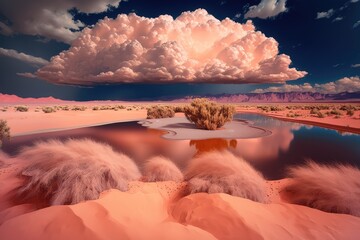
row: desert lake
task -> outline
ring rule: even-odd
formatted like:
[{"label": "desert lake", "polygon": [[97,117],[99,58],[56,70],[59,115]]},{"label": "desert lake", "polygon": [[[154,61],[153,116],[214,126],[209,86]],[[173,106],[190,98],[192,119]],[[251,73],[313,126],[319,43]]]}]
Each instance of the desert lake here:
[{"label": "desert lake", "polygon": [[37,141],[52,139],[83,138],[88,138],[107,143],[115,149],[128,155],[141,167],[144,161],[155,155],[162,155],[171,159],[180,169],[184,169],[190,160],[201,153],[214,150],[228,150],[243,158],[256,168],[269,180],[280,179],[284,177],[286,168],[296,165],[300,165],[309,160],[326,164],[340,163],[349,164],[360,167],[360,135],[348,133],[343,133],[333,130],[281,120],[256,114],[236,114],[234,118],[237,121],[245,121],[251,126],[271,132],[271,134],[250,138],[235,139],[223,138],[216,138],[197,140],[170,140],[163,137],[166,131],[148,128],[141,125],[136,121],[117,123],[93,127],[86,127],[77,129],[57,131],[12,137],[10,141],[5,141],[3,145],[3,151],[14,156],[22,147],[31,145]]}]

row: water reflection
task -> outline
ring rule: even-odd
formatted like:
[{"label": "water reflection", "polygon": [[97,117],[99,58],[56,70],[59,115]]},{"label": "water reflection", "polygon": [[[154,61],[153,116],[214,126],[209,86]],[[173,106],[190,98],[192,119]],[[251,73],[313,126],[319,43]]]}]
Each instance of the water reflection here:
[{"label": "water reflection", "polygon": [[141,167],[144,161],[156,155],[162,155],[171,159],[178,165],[180,169],[184,169],[192,158],[204,152],[215,150],[228,150],[245,159],[265,175],[269,179],[278,179],[284,177],[284,171],[288,166],[300,164],[309,158],[321,163],[328,163],[339,162],[352,164],[360,167],[360,136],[355,134],[340,134],[336,131],[289,122],[282,121],[271,118],[253,114],[243,114],[234,116],[238,119],[242,119],[250,122],[256,126],[270,130],[272,134],[264,137],[248,139],[230,139],[185,140],[168,140],[163,138],[164,131],[146,128],[134,122],[111,124],[103,126],[84,128],[80,129],[15,137],[3,143],[3,150],[12,155],[17,153],[21,147],[32,145],[34,141],[56,138],[61,140],[69,138],[90,138],[100,142],[105,142],[109,144],[115,149],[132,157],[137,164]]},{"label": "water reflection", "polygon": [[190,146],[194,146],[196,150],[196,152],[195,156],[197,156],[203,153],[213,151],[221,151],[228,150],[231,148],[235,149],[237,145],[237,140],[233,139],[232,140],[222,139],[207,139],[203,140],[190,140],[189,145]]}]

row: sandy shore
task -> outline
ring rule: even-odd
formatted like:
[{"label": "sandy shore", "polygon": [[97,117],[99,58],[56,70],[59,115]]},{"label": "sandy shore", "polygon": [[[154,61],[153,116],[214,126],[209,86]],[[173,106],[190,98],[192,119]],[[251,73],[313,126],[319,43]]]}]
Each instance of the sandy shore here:
[{"label": "sandy shore", "polygon": [[[295,110],[284,109],[280,111],[271,111],[267,112],[257,108],[256,105],[240,105],[236,107],[236,111],[240,113],[255,113],[280,119],[286,121],[301,123],[326,128],[332,129],[336,130],[340,132],[347,132],[360,134],[360,110],[355,111],[353,116],[346,115],[346,112],[342,112],[342,115],[337,118],[334,116],[325,116],[324,118],[320,118],[310,114],[309,110],[303,110],[299,109]],[[268,104],[267,106],[279,106],[283,108],[286,106],[289,106],[289,104]],[[308,105],[310,104],[293,104],[296,106]],[[289,115],[294,115],[292,114],[296,114],[300,116],[289,117]],[[335,106],[341,104],[334,104]],[[327,112],[323,110],[322,112]]]},{"label": "sandy shore", "polygon": [[194,124],[190,123],[185,117],[173,117],[175,118],[155,119],[148,119],[143,121],[138,122],[145,126],[154,129],[165,130],[167,133],[163,135],[164,138],[178,140],[193,140],[216,139],[240,139],[262,137],[267,136],[271,134],[271,132],[265,129],[260,128],[241,121],[234,121],[227,123],[220,129],[215,131],[211,131],[197,128]]}]

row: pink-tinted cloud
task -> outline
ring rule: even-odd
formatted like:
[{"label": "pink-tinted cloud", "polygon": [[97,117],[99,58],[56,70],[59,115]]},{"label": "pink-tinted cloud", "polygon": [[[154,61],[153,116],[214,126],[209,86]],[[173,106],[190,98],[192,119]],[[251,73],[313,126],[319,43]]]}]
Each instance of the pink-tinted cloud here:
[{"label": "pink-tinted cloud", "polygon": [[318,84],[312,85],[308,83],[304,83],[303,85],[295,85],[285,84],[281,86],[274,87],[270,87],[265,89],[257,89],[253,91],[254,93],[277,92],[310,92],[331,93],[352,92],[356,92],[360,91],[360,79],[359,75],[354,77],[346,77],[333,82],[330,82],[322,84]]},{"label": "pink-tinted cloud", "polygon": [[286,3],[287,0],[261,0],[261,2],[257,5],[251,6],[246,14],[245,13],[245,18],[259,18],[264,19],[274,17],[283,12],[287,12]]},{"label": "pink-tinted cloud", "polygon": [[168,15],[163,15],[156,18],[147,18],[131,14],[127,15],[121,14],[115,19],[106,18],[99,22],[91,29],[85,29],[77,39],[73,41],[71,48],[52,58],[50,63],[37,71],[36,75],[41,78],[55,83],[66,84],[121,83],[156,82],[172,83],[177,82],[244,83],[283,82],[300,78],[307,74],[303,71],[298,71],[294,68],[289,68],[291,61],[289,55],[279,54],[277,41],[256,30],[251,20],[242,25],[227,18],[221,21],[201,9],[192,12],[185,12],[175,19]]}]

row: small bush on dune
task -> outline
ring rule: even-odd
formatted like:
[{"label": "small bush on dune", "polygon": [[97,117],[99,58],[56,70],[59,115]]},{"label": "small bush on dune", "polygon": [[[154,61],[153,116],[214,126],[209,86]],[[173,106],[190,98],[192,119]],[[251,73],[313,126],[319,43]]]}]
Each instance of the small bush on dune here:
[{"label": "small bush on dune", "polygon": [[235,110],[234,106],[228,105],[220,105],[214,102],[205,99],[197,98],[199,99],[194,99],[190,105],[184,108],[184,112],[186,117],[189,121],[194,123],[199,128],[210,130],[215,130],[223,126],[226,122],[230,122],[232,120]]},{"label": "small bush on dune", "polygon": [[9,139],[10,137],[10,127],[8,125],[6,120],[0,120],[0,148],[2,145],[2,140],[5,139]]},{"label": "small bush on dune", "polygon": [[221,152],[211,152],[205,153],[194,159],[190,163],[185,173],[185,178],[188,182],[188,189],[189,193],[207,192],[208,193],[226,193],[231,195],[245,198],[259,202],[265,202],[266,192],[266,184],[265,180],[260,173],[255,170],[249,163],[240,158],[235,157],[232,153],[225,151]]},{"label": "small bush on dune", "polygon": [[168,106],[153,106],[147,109],[147,118],[150,119],[167,118],[171,118],[175,116],[175,113],[172,107]]},{"label": "small bush on dune", "polygon": [[43,107],[42,110],[44,113],[52,113],[57,111],[53,108],[51,107]]},{"label": "small bush on dune", "polygon": [[80,140],[68,140],[64,142],[53,140],[36,143],[34,146],[23,149],[18,158],[26,160],[25,166],[21,171],[20,175],[24,178],[24,185],[17,189],[17,193],[18,197],[25,200],[36,199],[41,199],[51,205],[68,204],[74,204],[86,200],[97,199],[102,191],[113,188],[123,191],[128,190],[128,181],[140,179],[140,174],[138,168],[130,158],[120,153],[115,152],[109,145],[98,143],[88,139]]},{"label": "small bush on dune", "polygon": [[146,161],[144,167],[143,172],[144,180],[149,182],[164,181],[182,181],[183,179],[183,175],[182,173],[176,165],[170,160],[166,158],[161,156],[157,156],[150,159]]},{"label": "small bush on dune", "polygon": [[71,110],[74,111],[84,111],[88,108],[85,106],[73,106]]},{"label": "small bush on dune", "polygon": [[289,176],[293,179],[282,190],[286,196],[286,199],[291,203],[303,205],[307,206],[328,212],[349,214],[357,216],[360,216],[360,170],[354,167],[341,165],[330,166],[320,165],[313,162],[309,162],[304,166],[291,168],[289,171]]},{"label": "small bush on dune", "polygon": [[22,112],[27,112],[28,111],[28,107],[26,106],[18,106],[14,107],[15,109],[15,111]]}]

